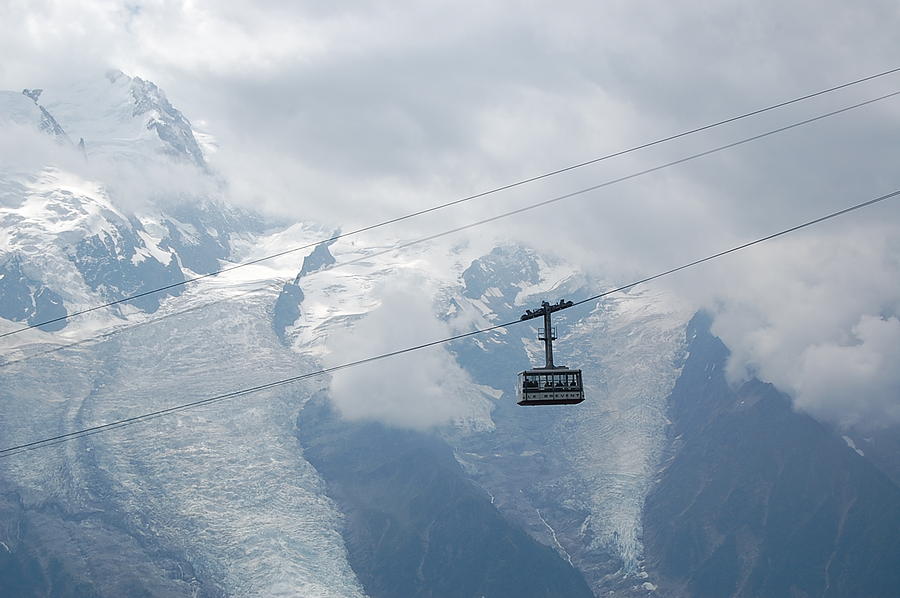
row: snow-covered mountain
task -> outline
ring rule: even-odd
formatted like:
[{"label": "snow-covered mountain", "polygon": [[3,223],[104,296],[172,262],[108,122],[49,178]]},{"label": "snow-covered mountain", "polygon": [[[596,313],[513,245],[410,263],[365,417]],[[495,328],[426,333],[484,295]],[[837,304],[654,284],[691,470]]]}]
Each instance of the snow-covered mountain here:
[{"label": "snow-covered mountain", "polygon": [[7,124],[15,124],[33,128],[57,138],[61,141],[69,141],[68,136],[53,116],[38,101],[43,91],[42,89],[25,89],[20,93],[9,91],[0,91],[0,123]]},{"label": "snow-covered mountain", "polygon": [[[203,187],[187,198],[161,197],[155,205],[142,205],[133,210],[132,191],[120,181],[95,178],[109,173],[108,165],[119,161],[140,164],[142,169],[194,166],[197,178],[208,178],[202,154],[186,118],[169,103],[163,93],[151,83],[116,72],[100,80],[60,91],[27,90],[1,93],[7,122],[34,125],[35,132],[64,136],[61,121],[80,139],[80,149],[72,146],[70,154],[61,156],[63,165],[49,163],[38,169],[24,169],[14,164],[2,173],[3,185],[0,189],[0,232],[3,250],[0,256],[0,315],[8,320],[33,324],[151,289],[180,282],[187,277],[214,270],[231,251],[231,237],[258,229],[260,222],[255,217],[224,205],[220,198]],[[177,286],[166,293],[149,295],[104,316],[136,308],[150,313],[158,308],[161,297],[181,293]],[[67,326],[62,320],[43,329],[53,331]]]},{"label": "snow-covered mountain", "polygon": [[169,102],[165,94],[154,83],[113,70],[107,72],[103,81],[87,80],[58,89],[50,87],[44,90],[24,90],[34,92],[39,91],[40,108],[65,125],[70,139],[79,139],[88,157],[108,156],[117,160],[131,160],[142,161],[160,152],[177,159],[187,161],[204,168],[206,160],[191,124],[186,117]]},{"label": "snow-covered mountain", "polygon": [[[75,595],[279,595],[362,596],[344,554],[339,513],[330,503],[315,472],[298,451],[292,418],[308,393],[290,389],[257,399],[256,406],[235,411],[232,422],[216,418],[215,446],[210,444],[209,411],[167,420],[174,444],[160,444],[162,430],[153,425],[6,460],[2,465],[3,527],[0,549],[12,560],[7,581],[26,595],[58,595],[61,587],[72,587]],[[83,143],[55,162],[31,171],[15,163],[2,176],[0,309],[7,331],[213,271],[251,244],[266,225],[259,217],[225,205],[213,192],[218,182],[207,166],[188,122],[153,83],[113,73],[68,89],[16,94],[15,124],[21,128],[23,113],[36,118],[46,113]],[[312,364],[283,347],[272,334],[270,303],[278,289],[266,278],[276,271],[246,269],[240,278],[211,279],[202,285],[179,287],[7,338],[2,378],[0,425],[5,444],[136,412],[287,375]],[[193,170],[200,183],[196,195],[134,203],[119,180],[104,179],[118,162],[159,169]],[[35,119],[34,135],[48,133]]]},{"label": "snow-covered mountain", "polygon": [[[0,460],[0,582],[20,596],[385,596],[787,595],[838,595],[862,576],[879,576],[841,556],[851,541],[843,530],[829,538],[831,553],[810,542],[790,545],[810,571],[840,566],[823,585],[770,572],[752,555],[733,565],[728,546],[755,546],[766,559],[790,543],[777,537],[756,541],[766,522],[735,530],[722,523],[733,506],[745,520],[779,505],[799,518],[805,505],[770,492],[738,494],[741,484],[777,479],[763,468],[743,471],[734,455],[704,441],[706,432],[737,420],[741,426],[722,428],[750,446],[770,420],[800,430],[783,408],[752,413],[723,379],[724,350],[675,297],[649,286],[557,314],[557,362],[584,369],[587,401],[574,408],[523,408],[514,404],[515,373],[542,360],[533,322],[192,410]],[[390,254],[384,241],[360,236],[318,245],[304,256],[287,255],[6,338],[0,368],[0,438],[8,446],[265,383],[513,319],[545,299],[582,298],[610,285],[571,263],[517,244],[502,244],[488,252],[426,243]],[[35,169],[17,163],[0,172],[0,331],[12,330],[218,269],[232,261],[249,260],[334,236],[313,221],[285,225],[229,206],[224,197],[226,174],[215,173],[191,124],[153,83],[116,72],[66,88],[0,93],[0,124],[51,140],[55,158]],[[827,493],[838,508],[822,510],[824,521],[848,530],[873,529],[875,503],[886,526],[899,521],[900,489],[832,431],[816,428],[814,436],[772,448],[772,463],[789,463],[799,453],[837,472]],[[167,194],[165,185],[136,202],[117,174],[136,164],[186,174],[189,193]],[[867,482],[858,502],[847,498],[853,475]],[[892,549],[884,536],[855,550]],[[867,586],[873,596],[886,595],[882,578]],[[730,492],[712,492],[727,478]],[[812,459],[823,445],[827,461]]]}]

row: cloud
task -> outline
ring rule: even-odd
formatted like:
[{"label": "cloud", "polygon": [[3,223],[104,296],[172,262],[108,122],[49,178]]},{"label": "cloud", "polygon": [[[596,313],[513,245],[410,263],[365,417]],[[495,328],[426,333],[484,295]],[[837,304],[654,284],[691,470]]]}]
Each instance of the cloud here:
[{"label": "cloud", "polygon": [[[803,0],[791,3],[689,0],[669,5],[646,1],[573,3],[563,12],[537,2],[495,2],[461,8],[457,2],[429,0],[407,7],[382,3],[229,2],[156,0],[142,3],[37,1],[0,4],[0,54],[0,88],[49,87],[115,67],[155,81],[196,126],[216,137],[220,149],[209,161],[227,180],[231,200],[293,217],[350,229],[468,195],[896,66],[900,11],[892,0],[865,4]],[[574,262],[612,285],[630,281],[888,191],[898,186],[900,100],[891,100],[446,239],[448,244],[497,238],[525,242]],[[792,370],[814,372],[823,347],[872,347],[864,321],[895,317],[899,207],[887,204],[716,265],[711,264],[663,284],[717,313],[716,330],[732,350],[731,377],[759,374],[792,394],[801,407],[829,421],[893,419],[885,400],[860,411],[849,397],[844,403]],[[641,170],[897,89],[896,75],[685,139],[372,232],[383,239],[415,238]],[[137,184],[122,195],[137,196],[145,178],[138,171],[117,177]],[[895,359],[899,349],[882,348],[884,359]],[[850,294],[838,283],[849,278],[856,287]],[[150,179],[182,180],[161,174]]]},{"label": "cloud", "polygon": [[865,314],[852,328],[848,345],[834,342],[812,345],[804,349],[800,362],[789,383],[795,390],[797,406],[818,417],[848,426],[880,427],[900,423],[900,357],[897,353],[900,346],[900,321],[895,317],[881,318]]},{"label": "cloud", "polygon": [[[334,372],[330,389],[330,397],[344,418],[352,420],[375,420],[399,427],[425,430],[450,423],[469,414],[470,404],[466,398],[471,392],[472,382],[442,345],[404,355]],[[327,344],[330,352],[325,361],[328,367],[451,336],[450,329],[430,312],[430,301],[423,300],[419,282],[411,278],[398,280],[376,293],[382,304],[351,327],[331,333]]]},{"label": "cloud", "polygon": [[222,197],[223,192],[220,183],[201,171],[192,164],[170,159],[161,154],[157,160],[145,160],[140,163],[101,158],[93,159],[79,169],[88,180],[100,181],[116,206],[130,213],[152,210],[160,205],[167,205]]},{"label": "cloud", "polygon": [[868,221],[842,223],[818,232],[784,240],[728,260],[682,281],[686,286],[695,283],[697,287],[679,289],[715,313],[713,330],[731,350],[727,373],[734,384],[753,376],[773,383],[792,397],[797,408],[840,426],[882,427],[900,424],[900,344],[896,338],[900,325],[900,287],[896,284],[900,254],[900,227],[890,222],[878,223],[874,213]]},{"label": "cloud", "polygon": [[55,164],[66,168],[78,166],[83,160],[69,143],[60,140],[40,131],[33,124],[21,124],[5,122],[0,122],[0,157],[3,161],[4,170],[8,172],[27,173],[40,171],[47,164]]},{"label": "cloud", "polygon": [[223,191],[220,183],[191,164],[171,159],[162,153],[155,159],[147,159],[145,155],[140,161],[119,158],[108,153],[85,157],[74,144],[55,138],[28,125],[0,123],[0,157],[5,172],[29,176],[51,167],[74,174],[83,180],[93,182],[101,187],[117,207],[129,213],[151,210],[160,203],[175,203],[222,196]]}]

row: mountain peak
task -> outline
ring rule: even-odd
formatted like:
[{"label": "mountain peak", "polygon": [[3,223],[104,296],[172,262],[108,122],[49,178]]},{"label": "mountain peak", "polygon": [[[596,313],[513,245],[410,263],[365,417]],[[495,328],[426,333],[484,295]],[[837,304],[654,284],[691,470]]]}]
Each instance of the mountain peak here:
[{"label": "mountain peak", "polygon": [[[70,85],[22,90],[21,95],[30,99],[29,105],[36,106],[42,117],[39,127],[59,135],[65,130],[76,139],[85,139],[88,157],[104,154],[116,160],[129,159],[137,163],[144,163],[155,154],[161,153],[177,160],[185,160],[205,170],[206,162],[188,119],[170,103],[163,90],[154,83],[139,77],[131,77],[119,70],[106,71],[104,79],[90,78],[80,80]],[[0,116],[10,111],[0,104]],[[7,102],[19,112],[23,109]],[[38,105],[39,97],[44,101]]]},{"label": "mountain peak", "polygon": [[131,80],[130,92],[134,102],[133,117],[149,115],[146,128],[155,130],[160,139],[168,145],[166,152],[175,155],[185,155],[198,166],[205,167],[205,160],[201,150],[194,136],[190,123],[184,115],[169,102],[164,92],[155,83],[134,76]]}]

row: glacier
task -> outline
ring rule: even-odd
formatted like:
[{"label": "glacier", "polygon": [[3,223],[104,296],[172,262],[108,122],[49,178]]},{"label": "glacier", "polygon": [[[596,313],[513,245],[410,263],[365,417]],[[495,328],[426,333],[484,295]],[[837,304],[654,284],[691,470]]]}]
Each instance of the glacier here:
[{"label": "glacier", "polygon": [[[494,416],[496,431],[493,435],[454,436],[460,460],[494,496],[501,510],[508,512],[582,570],[597,592],[625,589],[644,576],[641,519],[643,503],[659,469],[666,438],[666,400],[677,379],[684,350],[684,330],[692,312],[667,293],[649,287],[605,298],[592,309],[586,306],[559,313],[554,321],[560,333],[556,351],[558,363],[584,368],[586,400],[575,409],[522,410],[514,406],[514,372],[543,361],[542,346],[536,339],[538,330],[529,324],[509,331],[509,339],[494,338],[511,352],[493,367],[507,375],[485,372],[483,379],[504,392]],[[525,280],[505,279],[495,266],[509,258],[473,264],[479,271],[490,270],[506,293],[498,297],[493,287],[457,296],[455,302],[491,306],[495,313],[517,315],[545,298],[579,298],[610,286],[591,279],[563,262],[544,259],[525,249],[519,250],[515,267],[505,267],[506,272],[529,272]],[[497,344],[477,348],[460,348],[462,364],[474,364],[498,352]]]},{"label": "glacier", "polygon": [[[3,492],[16,498],[18,520],[42,530],[50,557],[78,563],[78,552],[95,552],[92,569],[104,572],[103,588],[117,596],[137,577],[158,595],[249,595],[364,596],[348,563],[340,532],[341,515],[328,498],[314,469],[302,458],[294,423],[303,404],[318,388],[315,382],[252,396],[246,404],[190,412],[7,458],[0,465]],[[285,274],[276,268],[250,269],[151,297],[151,301],[116,305],[74,320],[55,334],[36,329],[5,339],[0,416],[4,444],[16,444],[59,431],[98,424],[200,397],[296,374],[315,366],[312,361],[285,348],[272,331],[270,310],[279,289],[270,279]],[[96,171],[49,166],[36,171],[4,171],[0,206],[4,251],[35,282],[59,294],[71,312],[218,268],[222,258],[239,252],[264,225],[258,218],[244,214],[207,195],[122,209],[116,187],[88,177]],[[112,72],[106,79],[77,86],[74,90],[46,90],[40,98],[57,119],[86,142],[86,159],[167,164],[174,159],[190,162],[202,176],[209,176],[186,121],[151,83]],[[46,540],[62,533],[73,534],[73,547]],[[105,565],[121,558],[149,565],[132,568]],[[15,535],[2,540],[14,552],[24,545]],[[45,512],[66,514],[48,524]],[[115,552],[97,551],[97,544],[107,543]],[[3,322],[3,331],[18,328],[22,324]],[[34,102],[19,93],[17,106]],[[12,313],[21,322],[28,314]]]},{"label": "glacier", "polygon": [[[566,315],[558,344],[559,358],[584,367],[587,401],[576,409],[536,411],[504,408],[514,403],[514,373],[542,359],[542,348],[527,325],[456,343],[453,359],[480,384],[481,397],[470,397],[471,409],[443,434],[456,449],[458,459],[497,501],[498,507],[521,521],[537,537],[574,561],[599,591],[610,586],[610,579],[643,579],[641,514],[644,501],[659,468],[666,437],[666,400],[678,377],[685,339],[684,330],[693,312],[667,293],[649,288],[607,298],[593,309],[574,316]],[[435,311],[460,326],[487,326],[514,317],[543,298],[585,295],[601,286],[560,259],[547,259],[522,246],[502,246],[470,262],[459,256],[448,259],[429,247],[386,260],[382,255],[363,265],[356,250],[344,253],[340,245],[333,247],[336,263],[356,262],[342,272],[323,272],[298,281],[302,289],[301,316],[289,333],[296,351],[320,358],[328,353],[327,338],[336,328],[351,326],[378,307],[377,291],[380,280],[411,269],[420,277],[425,296],[437,297]],[[528,487],[522,487],[523,478],[510,483],[509,458],[519,461]],[[463,271],[447,271],[448,262],[471,265]],[[473,394],[459,387],[452,394]]]}]

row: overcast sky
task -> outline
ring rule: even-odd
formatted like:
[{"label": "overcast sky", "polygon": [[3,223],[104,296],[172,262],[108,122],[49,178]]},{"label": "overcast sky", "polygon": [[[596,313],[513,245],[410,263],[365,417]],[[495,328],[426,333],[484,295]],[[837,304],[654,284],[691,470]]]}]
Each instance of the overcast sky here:
[{"label": "overcast sky", "polygon": [[[155,81],[198,128],[215,137],[220,148],[209,161],[229,178],[232,198],[294,217],[349,228],[477,192],[900,65],[900,5],[895,1],[731,1],[489,2],[152,2],[0,0],[0,88],[48,87],[115,68]],[[614,284],[659,271],[728,246],[900,188],[900,99],[892,99],[745,146],[558,204],[558,208],[504,221],[477,233],[482,237],[522,239],[562,254]],[[798,405],[824,419],[841,423],[900,422],[900,206],[887,204],[665,282],[671,289],[717,312],[716,330],[735,353],[729,370],[735,380],[754,373],[792,393]],[[588,186],[899,89],[897,74],[757,118],[495,196],[385,234],[411,237]]]}]

